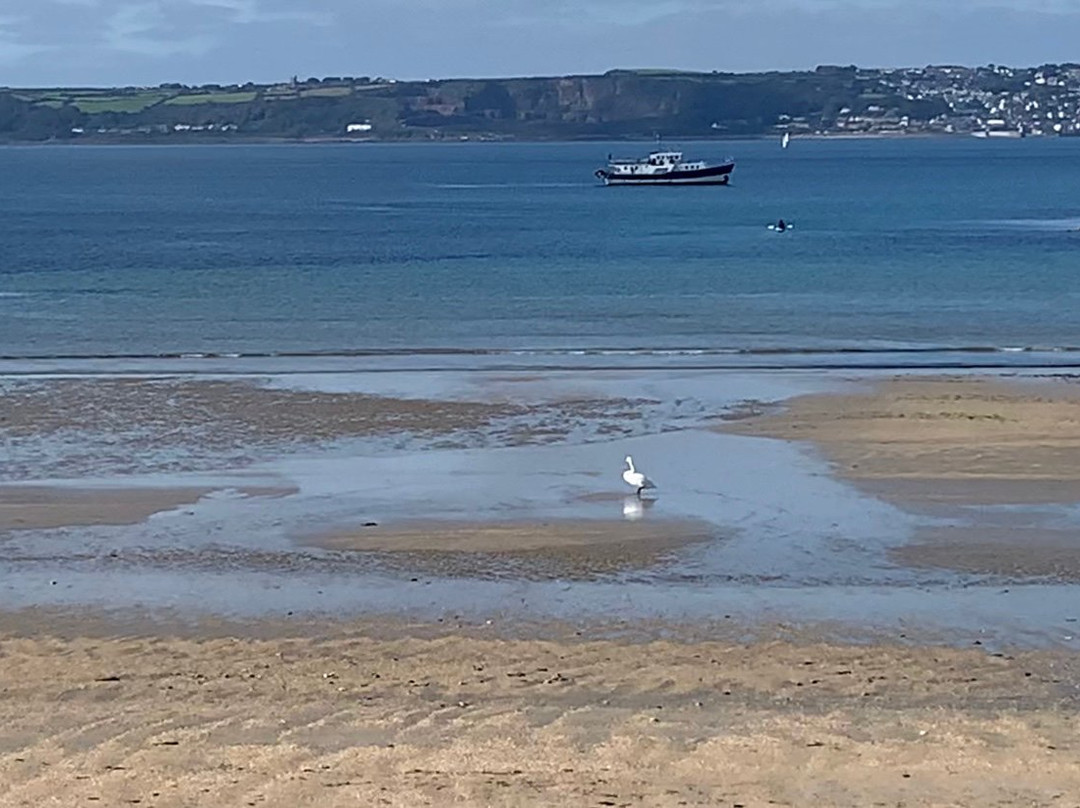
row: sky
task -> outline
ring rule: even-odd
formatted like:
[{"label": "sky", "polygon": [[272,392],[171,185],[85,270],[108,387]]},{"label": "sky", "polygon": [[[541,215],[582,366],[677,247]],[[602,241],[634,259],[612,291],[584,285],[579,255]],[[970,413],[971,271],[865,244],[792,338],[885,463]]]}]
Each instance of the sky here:
[{"label": "sky", "polygon": [[94,86],[265,82],[284,81],[291,77],[362,76],[412,79],[601,73],[614,68],[665,68],[730,71],[811,69],[819,64],[901,67],[946,64],[1026,66],[1080,60],[1080,0],[0,0],[0,86]]}]

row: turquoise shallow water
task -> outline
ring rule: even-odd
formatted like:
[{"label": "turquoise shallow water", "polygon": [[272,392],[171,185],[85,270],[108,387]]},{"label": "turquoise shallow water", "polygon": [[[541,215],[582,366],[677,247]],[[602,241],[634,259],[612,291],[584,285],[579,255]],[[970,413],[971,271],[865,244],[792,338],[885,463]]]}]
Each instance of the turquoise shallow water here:
[{"label": "turquoise shallow water", "polygon": [[[610,152],[633,156],[650,144],[507,144],[57,148],[0,148],[0,355],[5,357],[402,352],[436,348],[457,351],[535,351],[554,366],[584,350],[611,349],[606,362],[675,349],[722,364],[730,355],[782,366],[854,350],[860,365],[1073,363],[1080,359],[1076,315],[1080,294],[1080,140],[797,140],[785,151],[772,141],[680,144],[690,157],[737,159],[732,186],[724,188],[603,188],[591,176]],[[776,236],[765,227],[779,216],[795,223],[794,231]]]}]

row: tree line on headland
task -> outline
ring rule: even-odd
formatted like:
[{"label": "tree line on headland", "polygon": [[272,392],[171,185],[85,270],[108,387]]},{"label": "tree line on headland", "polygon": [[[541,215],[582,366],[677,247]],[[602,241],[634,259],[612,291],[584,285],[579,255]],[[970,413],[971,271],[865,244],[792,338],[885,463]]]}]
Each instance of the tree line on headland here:
[{"label": "tree line on headland", "polygon": [[505,79],[404,81],[363,77],[311,78],[270,85],[161,85],[156,87],[0,89],[0,142],[183,142],[188,141],[370,139],[384,140],[649,138],[658,133],[682,137],[757,136],[783,132],[831,134],[948,133],[1073,134],[1080,130],[1080,65],[1049,65],[1038,68],[933,67],[898,70],[863,69],[852,66],[823,66],[811,71],[738,74],[616,69],[603,75]]}]

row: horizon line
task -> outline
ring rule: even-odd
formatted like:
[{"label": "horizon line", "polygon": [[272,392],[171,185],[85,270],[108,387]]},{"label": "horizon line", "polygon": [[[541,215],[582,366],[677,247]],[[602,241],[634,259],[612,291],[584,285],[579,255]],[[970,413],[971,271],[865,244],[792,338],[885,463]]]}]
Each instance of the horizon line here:
[{"label": "horizon line", "polygon": [[615,67],[600,73],[568,73],[523,75],[451,76],[420,78],[404,78],[376,75],[369,76],[341,75],[310,76],[301,80],[298,74],[287,79],[271,81],[219,81],[194,84],[168,80],[155,83],[99,84],[0,85],[0,91],[39,90],[61,89],[70,90],[98,90],[124,88],[147,89],[158,89],[173,85],[187,88],[218,87],[270,86],[307,83],[314,81],[338,80],[342,82],[365,78],[373,84],[377,79],[382,83],[431,83],[455,81],[493,81],[542,80],[576,78],[598,78],[617,73],[653,74],[657,75],[676,74],[707,76],[715,75],[738,76],[814,73],[823,69],[884,71],[912,71],[932,69],[963,69],[967,70],[1004,68],[1012,70],[1032,70],[1044,67],[1080,68],[1080,62],[1067,61],[1025,65],[1007,65],[990,62],[985,64],[971,65],[959,63],[931,63],[919,66],[915,65],[874,66],[853,64],[824,63],[805,69],[776,69],[749,71],[709,70],[650,67]]}]

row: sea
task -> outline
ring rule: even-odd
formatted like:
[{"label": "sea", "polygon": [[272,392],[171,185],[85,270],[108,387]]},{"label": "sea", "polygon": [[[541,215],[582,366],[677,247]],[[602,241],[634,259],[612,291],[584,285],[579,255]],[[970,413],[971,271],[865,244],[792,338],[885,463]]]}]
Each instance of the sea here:
[{"label": "sea", "polygon": [[[668,142],[691,158],[737,161],[728,187],[603,187],[592,175],[610,156],[638,157],[653,148],[649,142],[216,145],[0,148],[0,372],[139,363],[161,369],[266,363],[384,368],[495,367],[953,367],[1068,366],[1080,363],[1080,139],[979,140],[974,138],[794,139],[786,150],[775,140]],[[795,226],[782,234],[767,228],[780,217]]]}]

